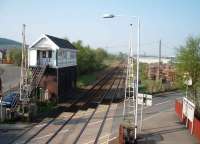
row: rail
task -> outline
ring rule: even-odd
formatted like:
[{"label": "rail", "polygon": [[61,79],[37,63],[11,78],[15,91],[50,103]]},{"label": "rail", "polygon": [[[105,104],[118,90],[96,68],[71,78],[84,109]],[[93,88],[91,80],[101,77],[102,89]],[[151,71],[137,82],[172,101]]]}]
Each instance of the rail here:
[{"label": "rail", "polygon": [[123,78],[121,78],[117,86],[117,90],[115,90],[114,94],[113,94],[109,105],[105,114],[102,122],[99,130],[94,142],[96,144],[97,143],[102,132],[103,128],[105,124],[105,122],[106,120],[111,107],[112,102],[113,103],[115,96],[116,98],[117,93],[119,90],[119,86],[122,79]]},{"label": "rail", "polygon": [[[101,102],[103,99],[105,95],[101,96],[101,93],[99,93],[102,88],[105,84],[105,83],[109,81],[109,79],[111,79],[114,74],[118,68],[119,67],[115,68],[111,73],[110,72],[108,76],[107,74],[106,80],[105,78],[102,84],[101,82],[101,84],[98,90],[97,90],[93,93],[88,96],[86,101],[85,104],[83,104],[79,107],[83,107],[81,106],[85,105],[89,106],[90,104],[91,99],[92,101],[91,96],[93,99],[97,96],[95,95],[98,94],[97,98],[98,96],[100,99],[99,101]],[[64,126],[68,124],[70,120],[72,120],[75,115],[77,112],[73,114],[70,118],[70,119],[67,120],[55,133],[47,142],[48,143],[50,143],[53,138],[59,133],[60,130],[61,132],[61,128],[62,130]],[[82,129],[84,129],[81,131],[85,131],[84,130],[85,125]],[[97,109],[96,107],[95,110]]]},{"label": "rail", "polygon": [[[113,86],[117,78],[116,76],[115,79],[112,80],[110,86],[109,84],[109,89],[105,92],[99,101],[97,99],[97,104],[98,104],[96,108],[95,108],[91,114],[82,128],[79,133],[77,137],[76,137],[74,142],[72,143],[74,144],[78,143],[79,140],[81,136],[85,130],[88,125],[90,121],[93,117],[95,115],[95,111],[96,112],[99,105],[100,104],[101,104],[106,96],[110,93]],[[96,141],[98,141],[98,139],[101,133],[106,119],[109,111],[110,109],[110,107],[114,99],[114,95],[115,96],[118,89],[118,87],[120,83],[120,81],[117,86],[117,90],[115,92],[112,96],[112,98],[110,102],[109,106],[107,110],[104,118],[102,122],[102,125],[100,127],[99,132],[98,132]],[[119,74],[120,70],[119,68],[118,71],[117,70],[116,74]]]},{"label": "rail", "polygon": [[[55,130],[55,132],[47,142],[48,143],[58,134],[61,129],[71,121],[77,112],[78,110],[76,106],[80,104],[81,101],[84,101],[84,104],[81,104],[81,106],[86,105],[84,106],[89,106],[89,103],[92,97],[98,93],[105,84],[106,83],[112,78],[112,76],[118,68],[118,65],[117,67],[111,70],[102,77],[102,79],[101,79],[94,84],[91,89],[88,90],[87,93],[86,93],[75,100],[73,101],[68,109],[68,111],[73,111],[73,114],[64,122],[62,126]],[[33,139],[40,133],[43,131],[51,124],[56,120],[56,118],[52,118],[37,131],[37,133],[30,135],[32,136],[26,137],[26,141],[25,139],[24,143],[28,143],[29,142]],[[31,129],[37,125],[39,124],[35,124],[29,129],[28,129],[23,133],[14,139],[11,143],[13,143],[20,139],[24,135],[28,132],[32,130]],[[65,110],[62,110],[58,112],[62,112]]]}]

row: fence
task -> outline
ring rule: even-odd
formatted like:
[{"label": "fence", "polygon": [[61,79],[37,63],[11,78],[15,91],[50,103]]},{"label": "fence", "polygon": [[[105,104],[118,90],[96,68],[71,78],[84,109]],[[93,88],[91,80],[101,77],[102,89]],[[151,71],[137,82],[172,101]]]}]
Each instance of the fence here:
[{"label": "fence", "polygon": [[[181,122],[184,122],[182,123],[186,124],[186,118],[183,114],[183,118],[182,116],[182,110],[183,106],[182,102],[181,102],[177,100],[176,99],[175,106],[175,110],[177,115]],[[193,125],[194,123],[192,135],[194,135],[200,142],[200,120],[199,120],[196,118],[194,118],[194,120]],[[192,125],[192,122],[188,120],[188,128],[191,132]]]}]

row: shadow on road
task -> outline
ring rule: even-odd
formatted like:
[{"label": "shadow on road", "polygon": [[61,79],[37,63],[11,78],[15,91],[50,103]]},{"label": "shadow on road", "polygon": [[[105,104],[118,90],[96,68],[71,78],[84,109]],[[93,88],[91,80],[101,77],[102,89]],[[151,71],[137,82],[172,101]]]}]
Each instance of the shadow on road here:
[{"label": "shadow on road", "polygon": [[[159,142],[164,140],[163,136],[162,136],[163,134],[172,133],[179,131],[182,131],[186,129],[185,127],[180,127],[178,128],[173,128],[165,130],[160,130],[152,133],[142,134],[138,136],[138,144],[157,144]],[[159,128],[164,128],[162,127],[161,127]],[[156,127],[155,129],[157,129]]]}]

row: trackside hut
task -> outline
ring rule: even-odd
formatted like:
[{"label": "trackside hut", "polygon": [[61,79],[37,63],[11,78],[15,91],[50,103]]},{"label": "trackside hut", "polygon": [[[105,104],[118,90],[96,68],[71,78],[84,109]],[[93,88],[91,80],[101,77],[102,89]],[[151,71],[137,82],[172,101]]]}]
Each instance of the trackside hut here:
[{"label": "trackside hut", "polygon": [[[40,91],[39,98],[41,101],[46,100],[55,100],[59,102],[62,102],[72,97],[76,87],[76,80],[77,58],[77,49],[68,41],[67,40],[48,35],[44,34],[41,37],[29,47],[29,53],[28,57],[29,61],[29,67],[33,70],[37,68],[38,67],[47,66],[47,67],[43,76],[41,79],[39,87],[40,87],[38,91]],[[43,91],[41,95],[41,90]]]}]

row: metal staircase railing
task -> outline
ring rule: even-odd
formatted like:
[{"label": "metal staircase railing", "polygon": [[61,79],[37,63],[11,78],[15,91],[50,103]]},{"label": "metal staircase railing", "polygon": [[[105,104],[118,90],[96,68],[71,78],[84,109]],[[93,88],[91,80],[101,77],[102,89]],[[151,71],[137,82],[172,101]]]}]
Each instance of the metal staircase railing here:
[{"label": "metal staircase railing", "polygon": [[[128,120],[134,116],[135,116],[135,74],[134,65],[134,61],[133,57],[128,56],[130,57],[128,57],[127,70],[125,84],[125,95],[124,102],[123,115],[124,119]],[[133,123],[133,118],[132,121]]]},{"label": "metal staircase railing", "polygon": [[24,85],[22,85],[21,92],[22,94],[21,101],[29,101],[29,97],[30,99],[32,94],[33,94],[34,88],[35,90],[38,86],[47,67],[47,65],[42,65],[44,66],[40,66],[29,68],[28,72],[32,72],[28,74],[26,74],[28,75],[23,77],[23,81]]},{"label": "metal staircase railing", "polygon": [[30,81],[28,82],[29,84],[28,97],[30,97],[34,89],[37,88],[42,78],[42,76],[43,76],[45,71],[47,67],[47,65],[43,65],[45,66],[40,66],[33,68],[32,67],[32,71],[31,69],[32,73]]}]

